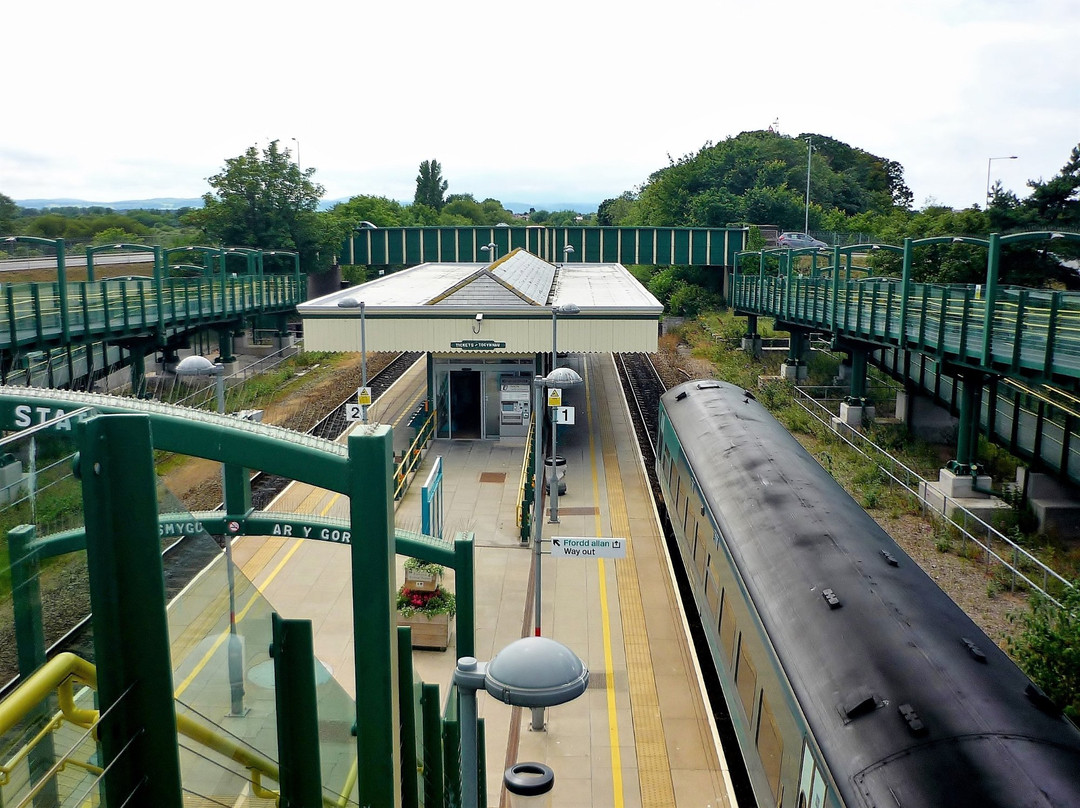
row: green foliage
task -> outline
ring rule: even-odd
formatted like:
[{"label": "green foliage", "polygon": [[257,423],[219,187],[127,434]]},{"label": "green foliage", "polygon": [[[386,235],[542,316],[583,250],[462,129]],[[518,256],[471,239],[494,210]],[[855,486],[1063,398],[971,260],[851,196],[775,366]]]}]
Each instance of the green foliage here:
[{"label": "green foliage", "polygon": [[440,211],[445,204],[444,195],[448,187],[448,182],[442,178],[440,163],[435,160],[426,160],[420,163],[418,176],[416,178],[416,189],[414,199],[414,204],[423,205],[432,208],[436,211]]},{"label": "green foliage", "polygon": [[[452,617],[456,614],[456,596],[437,583],[434,591],[419,591],[404,585],[398,589],[396,605],[400,615],[408,619],[418,614],[430,616],[446,614]],[[433,576],[437,582],[444,572],[443,566],[410,557],[403,563],[406,571],[414,571]]]},{"label": "green foliage", "polygon": [[0,235],[7,235],[12,233],[15,219],[17,218],[19,209],[15,202],[9,197],[0,192]]},{"label": "green foliage", "polygon": [[96,234],[93,239],[93,244],[98,245],[124,243],[135,243],[139,240],[137,235],[126,231],[118,227],[111,227]]},{"label": "green foliage", "polygon": [[1062,604],[1061,608],[1037,593],[1030,595],[1030,613],[1010,616],[1011,620],[1019,623],[1021,630],[1018,636],[1008,639],[1009,649],[1024,670],[1058,707],[1065,710],[1074,720],[1080,716],[1080,578],[1057,598]]},{"label": "green foliage", "polygon": [[318,203],[324,192],[323,186],[313,183],[314,167],[302,171],[292,160],[288,149],[280,150],[276,140],[261,152],[254,146],[248,147],[242,155],[227,159],[224,171],[207,179],[214,191],[203,195],[204,207],[185,215],[184,221],[199,229],[210,242],[224,245],[256,247],[265,250],[281,249],[299,252],[302,271],[310,272],[324,270],[341,239],[331,220],[316,213]]},{"label": "green foliage", "polygon": [[786,229],[802,229],[806,212],[807,137],[813,139],[814,147],[811,157],[811,226],[816,226],[828,211],[836,210],[847,216],[873,211],[884,215],[896,204],[909,204],[911,192],[904,186],[901,165],[822,135],[799,135],[796,139],[769,131],[746,132],[717,144],[707,143],[697,154],[689,154],[652,174],[635,200],[622,198],[624,205],[608,204],[599,218],[603,224],[619,215],[619,223],[664,226],[721,226],[737,221],[775,224]]}]

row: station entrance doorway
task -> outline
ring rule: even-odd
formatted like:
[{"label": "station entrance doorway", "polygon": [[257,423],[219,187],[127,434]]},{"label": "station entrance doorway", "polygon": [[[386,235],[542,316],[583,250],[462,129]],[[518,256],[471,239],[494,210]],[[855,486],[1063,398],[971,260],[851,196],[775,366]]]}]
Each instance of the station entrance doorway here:
[{"label": "station entrance doorway", "polygon": [[507,356],[464,357],[457,355],[432,356],[432,379],[438,415],[437,437],[452,439],[490,439],[522,437],[528,434],[531,416],[531,383],[535,370],[535,358]]}]

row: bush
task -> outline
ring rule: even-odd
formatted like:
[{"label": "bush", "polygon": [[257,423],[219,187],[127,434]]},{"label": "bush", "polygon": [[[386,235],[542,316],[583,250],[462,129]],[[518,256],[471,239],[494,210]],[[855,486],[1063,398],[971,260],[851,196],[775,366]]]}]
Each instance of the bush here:
[{"label": "bush", "polygon": [[1018,616],[1010,614],[1010,620],[1021,624],[1019,637],[1008,639],[1009,649],[1024,670],[1055,704],[1074,720],[1080,717],[1080,578],[1058,598],[1062,604],[1061,609],[1047,598],[1036,593],[1031,596],[1029,614]]}]

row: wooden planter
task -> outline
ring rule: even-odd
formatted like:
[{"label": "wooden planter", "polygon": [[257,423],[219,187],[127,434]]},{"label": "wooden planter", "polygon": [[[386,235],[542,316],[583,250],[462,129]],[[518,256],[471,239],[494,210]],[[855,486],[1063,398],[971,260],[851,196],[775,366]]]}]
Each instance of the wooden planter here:
[{"label": "wooden planter", "polygon": [[411,627],[412,647],[445,651],[448,645],[450,633],[450,617],[446,614],[440,614],[432,616],[415,614],[410,618],[405,618],[398,614],[397,625]]}]

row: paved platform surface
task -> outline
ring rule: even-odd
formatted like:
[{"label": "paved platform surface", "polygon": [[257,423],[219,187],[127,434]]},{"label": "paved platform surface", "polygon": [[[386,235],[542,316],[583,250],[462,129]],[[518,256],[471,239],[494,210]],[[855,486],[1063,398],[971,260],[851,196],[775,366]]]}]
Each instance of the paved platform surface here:
[{"label": "paved platform surface", "polygon": [[[568,645],[590,668],[590,686],[582,698],[547,710],[545,730],[533,731],[531,711],[509,707],[480,692],[477,710],[485,722],[487,806],[506,805],[501,779],[506,766],[525,761],[544,762],[556,772],[551,805],[571,807],[733,806],[726,769],[710,720],[666,553],[610,354],[561,358],[581,374],[586,385],[567,391],[564,403],[575,408],[576,424],[558,429],[558,453],[567,459],[567,492],[559,501],[559,524],[542,523],[541,633]],[[520,541],[515,514],[525,448],[521,441],[435,441],[417,477],[421,483],[437,455],[443,457],[445,537],[464,531],[475,534],[476,600],[476,657],[485,662],[514,640],[533,633],[534,550]],[[353,655],[348,548],[333,543],[245,536],[236,541],[233,553],[242,576],[283,616],[313,620],[317,654],[344,691],[353,696]],[[629,553],[624,560],[553,558],[545,553],[553,537],[629,537]],[[456,661],[454,635],[446,652],[414,651],[415,672],[425,681],[439,684],[444,700]],[[292,509],[344,519],[348,503],[341,496],[310,488],[286,495]],[[421,524],[419,482],[398,505],[397,526],[417,530]],[[416,380],[402,383],[401,412],[412,411]],[[386,401],[379,414],[393,424],[398,409]]]}]

